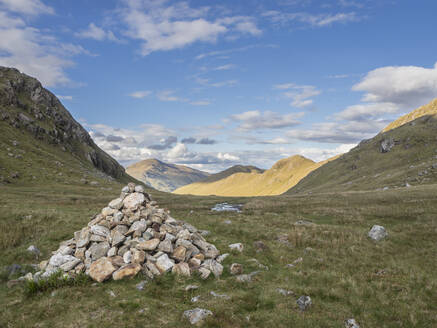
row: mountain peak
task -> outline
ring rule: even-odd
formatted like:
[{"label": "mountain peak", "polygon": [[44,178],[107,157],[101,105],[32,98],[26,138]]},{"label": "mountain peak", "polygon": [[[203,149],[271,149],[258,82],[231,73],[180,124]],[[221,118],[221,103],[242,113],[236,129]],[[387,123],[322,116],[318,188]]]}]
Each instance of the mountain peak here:
[{"label": "mountain peak", "polygon": [[393,129],[412,121],[420,117],[427,115],[433,115],[437,114],[437,98],[435,98],[429,103],[416,109],[394,121],[387,126],[387,127],[382,130],[382,132],[386,132]]}]

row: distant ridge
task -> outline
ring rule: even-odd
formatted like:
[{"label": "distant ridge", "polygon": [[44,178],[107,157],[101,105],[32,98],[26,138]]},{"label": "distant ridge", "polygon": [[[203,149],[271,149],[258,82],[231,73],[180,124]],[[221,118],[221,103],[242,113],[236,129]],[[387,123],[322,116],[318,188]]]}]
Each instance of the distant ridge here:
[{"label": "distant ridge", "polygon": [[143,182],[147,185],[153,188],[161,191],[170,192],[180,187],[200,180],[209,177],[209,173],[198,170],[182,165],[178,165],[165,163],[156,159],[147,159],[131,165],[126,169],[126,173],[135,178]]},{"label": "distant ridge", "polygon": [[337,159],[310,173],[287,193],[352,191],[359,190],[389,190],[395,188],[407,188],[417,185],[437,183],[437,100],[433,100],[430,104],[423,106],[400,118],[389,125],[380,133],[371,139],[362,141],[359,145]]},{"label": "distant ridge", "polygon": [[182,187],[173,192],[179,194],[207,195],[230,196],[255,196],[278,195],[283,193],[296,184],[310,172],[328,161],[317,163],[300,155],[296,155],[279,161],[268,170],[264,171],[251,169],[251,172],[238,172],[230,174],[228,170],[219,173],[223,178],[217,180],[215,174],[209,182],[208,179]]},{"label": "distant ridge", "polygon": [[416,109],[409,113],[403,116],[389,124],[387,127],[382,130],[382,132],[386,132],[393,129],[403,125],[425,115],[432,115],[437,114],[437,98],[436,98],[429,103]]}]

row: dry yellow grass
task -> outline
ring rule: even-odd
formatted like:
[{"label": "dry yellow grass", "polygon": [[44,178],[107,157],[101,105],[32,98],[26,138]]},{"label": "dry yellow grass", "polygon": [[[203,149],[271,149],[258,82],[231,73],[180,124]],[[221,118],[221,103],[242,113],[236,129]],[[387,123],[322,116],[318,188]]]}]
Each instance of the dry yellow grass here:
[{"label": "dry yellow grass", "polygon": [[174,191],[174,193],[179,194],[206,195],[231,196],[256,196],[279,195],[285,192],[295,185],[312,171],[323,165],[327,162],[336,158],[332,158],[322,162],[317,163],[302,156],[297,155],[280,160],[271,168],[263,173],[253,171],[249,173],[236,173],[223,179],[209,183],[199,182],[184,186]]},{"label": "dry yellow grass", "polygon": [[433,115],[437,114],[437,98],[433,100],[428,104],[423,106],[422,106],[403,116],[389,124],[387,127],[382,130],[382,132],[386,132],[393,129],[405,124],[418,118],[427,115]]}]

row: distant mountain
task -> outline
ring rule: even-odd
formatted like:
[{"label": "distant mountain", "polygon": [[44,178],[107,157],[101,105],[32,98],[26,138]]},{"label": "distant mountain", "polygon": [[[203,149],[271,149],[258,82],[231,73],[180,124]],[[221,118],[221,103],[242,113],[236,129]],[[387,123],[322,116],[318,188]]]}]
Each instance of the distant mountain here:
[{"label": "distant mountain", "polygon": [[223,178],[217,179],[211,179],[213,176],[208,179],[189,185],[185,186],[174,191],[174,193],[179,194],[208,195],[231,196],[254,196],[277,195],[282,194],[297,183],[310,172],[315,169],[324,164],[326,162],[316,163],[302,156],[297,155],[278,161],[273,167],[268,170],[264,171],[257,169],[253,169],[248,172],[238,172],[230,174],[223,174]]},{"label": "distant mountain", "polygon": [[425,114],[435,112],[437,102],[434,100],[431,104],[422,107],[395,121],[374,138],[363,141],[356,147],[337,159],[312,172],[291,189],[288,193],[344,191],[386,189],[412,186],[416,185],[437,183],[437,113],[430,115]]},{"label": "distant mountain", "polygon": [[155,189],[162,191],[170,192],[180,187],[206,178],[210,176],[209,173],[194,169],[181,165],[168,164],[155,159],[147,159],[128,166],[126,172],[131,176],[143,182],[147,185]]},{"label": "distant mountain", "polygon": [[116,179],[120,181],[126,181],[130,179],[125,172],[123,167],[95,144],[87,132],[71,115],[56,97],[49,91],[44,88],[38,80],[21,73],[15,68],[0,67],[0,182],[12,183],[19,181],[25,182],[43,180],[47,182],[51,180],[78,181],[84,177],[96,177]]}]

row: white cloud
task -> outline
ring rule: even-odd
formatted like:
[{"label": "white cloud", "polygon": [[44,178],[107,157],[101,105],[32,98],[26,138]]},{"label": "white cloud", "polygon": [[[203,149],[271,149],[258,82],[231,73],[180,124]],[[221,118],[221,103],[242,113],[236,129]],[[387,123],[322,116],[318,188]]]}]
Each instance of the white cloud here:
[{"label": "white cloud", "polygon": [[222,65],[214,68],[214,70],[218,71],[229,70],[235,68],[235,65],[233,64],[224,64],[226,65]]},{"label": "white cloud", "polygon": [[46,5],[40,0],[0,0],[0,9],[8,10],[17,13],[28,15],[50,14],[54,14],[54,9]]},{"label": "white cloud", "polygon": [[119,41],[119,40],[114,34],[111,30],[107,31],[97,26],[93,23],[90,23],[87,29],[81,31],[77,33],[74,35],[80,38],[87,38],[96,40],[101,41],[106,40],[115,41]]},{"label": "white cloud", "polygon": [[379,68],[369,72],[359,83],[353,86],[353,90],[366,92],[362,101],[377,103],[392,103],[402,108],[411,110],[428,102],[437,96],[437,62],[434,67],[430,68],[415,66],[391,66]]},{"label": "white cloud", "polygon": [[292,113],[283,115],[270,111],[262,112],[258,110],[253,111],[248,111],[238,114],[231,115],[230,118],[233,121],[239,123],[238,130],[243,131],[250,131],[264,129],[277,129],[299,125],[301,123],[297,120],[305,114],[303,113]]},{"label": "white cloud", "polygon": [[321,93],[316,87],[308,85],[297,85],[293,83],[287,83],[283,84],[274,85],[274,89],[283,90],[289,90],[282,94],[287,98],[292,99],[290,105],[298,108],[302,108],[307,107],[313,104],[313,100],[309,98],[315,97]]},{"label": "white cloud", "polygon": [[157,95],[158,99],[165,102],[185,102],[189,101],[188,99],[179,97],[174,95],[175,92],[172,90],[166,90],[159,92]]},{"label": "white cloud", "polygon": [[147,0],[123,0],[127,7],[121,11],[123,21],[127,24],[128,28],[126,35],[134,39],[142,41],[141,54],[145,56],[155,51],[166,51],[185,47],[196,42],[215,42],[219,36],[231,33],[234,35],[242,34],[259,35],[261,32],[256,26],[252,18],[243,16],[227,17],[211,21],[204,18],[209,9],[205,7],[197,9],[190,8],[186,2],[177,3],[170,5],[164,0],[157,1]]},{"label": "white cloud", "polygon": [[393,114],[399,112],[399,106],[392,103],[368,103],[366,104],[360,104],[347,107],[346,109],[334,115],[338,119],[350,121],[367,121],[371,119],[377,119],[384,116],[386,114]]},{"label": "white cloud", "polygon": [[153,92],[146,90],[142,90],[144,91],[138,91],[130,93],[129,96],[133,98],[141,99],[146,97],[150,95]]},{"label": "white cloud", "polygon": [[0,8],[7,8],[10,12],[0,11],[0,65],[14,67],[27,74],[35,77],[41,81],[43,85],[48,87],[60,85],[65,85],[71,83],[65,71],[69,67],[74,64],[69,57],[81,54],[93,55],[81,46],[69,43],[64,43],[60,42],[52,35],[47,32],[27,25],[24,20],[14,15],[11,11],[15,11],[24,14],[30,14],[34,15],[44,13],[49,13],[52,11],[42,5],[40,1],[0,1]]},{"label": "white cloud", "polygon": [[355,12],[351,12],[347,13],[325,14],[316,14],[318,15],[303,12],[297,13],[287,13],[279,11],[272,10],[263,13],[262,16],[269,18],[273,23],[280,24],[287,24],[293,22],[297,22],[306,24],[312,27],[322,27],[329,26],[335,23],[344,23],[358,21],[359,19]]}]

